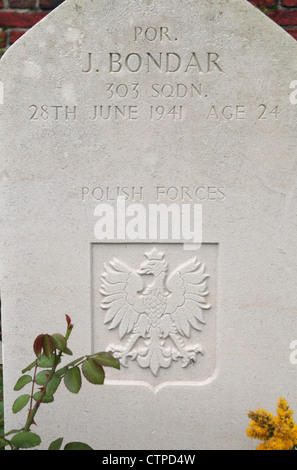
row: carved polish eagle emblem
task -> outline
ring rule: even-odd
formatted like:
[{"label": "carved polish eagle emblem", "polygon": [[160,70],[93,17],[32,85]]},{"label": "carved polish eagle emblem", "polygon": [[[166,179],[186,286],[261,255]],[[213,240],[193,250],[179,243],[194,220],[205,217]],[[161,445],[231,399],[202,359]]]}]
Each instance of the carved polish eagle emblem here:
[{"label": "carved polish eagle emblem", "polygon": [[106,349],[119,359],[123,366],[128,367],[128,360],[135,360],[140,367],[149,369],[157,377],[160,368],[168,368],[173,361],[181,361],[182,368],[196,362],[198,353],[203,355],[203,348],[198,344],[188,344],[192,328],[201,332],[201,328],[205,323],[202,311],[211,308],[206,299],[208,292],[208,282],[204,264],[199,263],[196,257],[190,259],[168,274],[168,265],[164,253],[154,248],[149,252],[144,253],[146,259],[137,270],[115,258],[104,265],[105,271],[102,275],[101,293],[103,298],[101,307],[106,310],[105,323],[109,325],[110,330],[117,328],[122,344],[118,345],[112,344]]}]

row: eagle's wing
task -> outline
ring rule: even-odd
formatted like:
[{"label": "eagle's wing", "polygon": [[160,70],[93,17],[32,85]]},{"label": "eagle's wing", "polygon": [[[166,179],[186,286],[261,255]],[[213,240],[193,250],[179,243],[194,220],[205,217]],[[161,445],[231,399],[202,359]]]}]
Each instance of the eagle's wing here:
[{"label": "eagle's wing", "polygon": [[169,292],[167,299],[167,308],[166,313],[170,314],[180,334],[189,338],[191,327],[200,330],[199,324],[205,324],[203,316],[203,310],[211,307],[206,300],[208,293],[208,285],[207,278],[209,277],[205,272],[205,265],[198,262],[196,256],[182,265],[172,272],[167,281],[167,288]]},{"label": "eagle's wing", "polygon": [[102,282],[100,291],[103,297],[101,305],[103,309],[107,310],[104,324],[110,323],[109,329],[113,329],[119,326],[119,335],[122,339],[126,334],[131,332],[138,320],[141,313],[144,313],[142,303],[142,298],[139,294],[144,288],[142,278],[136,271],[114,257],[110,262],[104,265],[105,271],[102,275]]}]

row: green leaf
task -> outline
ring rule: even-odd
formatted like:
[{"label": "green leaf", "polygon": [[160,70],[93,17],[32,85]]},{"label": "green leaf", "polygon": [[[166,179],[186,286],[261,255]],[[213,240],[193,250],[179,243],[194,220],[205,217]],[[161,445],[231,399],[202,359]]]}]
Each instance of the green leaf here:
[{"label": "green leaf", "polygon": [[80,369],[77,367],[73,367],[67,371],[64,378],[64,382],[66,387],[69,391],[73,393],[77,393],[80,391],[81,385],[81,376]]},{"label": "green leaf", "polygon": [[32,381],[32,380],[31,376],[27,375],[23,375],[23,376],[19,378],[14,388],[15,391],[19,391],[20,390],[26,385]]},{"label": "green leaf", "polygon": [[24,431],[15,435],[11,440],[11,442],[15,447],[20,448],[30,448],[38,446],[41,442],[41,440],[39,436],[38,435],[28,431]]},{"label": "green leaf", "polygon": [[3,436],[4,437],[10,436],[10,435],[19,433],[21,430],[19,429],[14,429],[10,430],[11,431],[5,433]]},{"label": "green leaf", "polygon": [[60,450],[63,440],[63,438],[58,438],[58,439],[52,442],[49,447],[48,450]]},{"label": "green leaf", "polygon": [[16,414],[26,406],[30,399],[30,395],[26,394],[17,398],[14,403],[12,409],[13,413]]},{"label": "green leaf", "polygon": [[66,354],[72,356],[73,354],[73,353],[67,346],[64,351],[63,350],[64,354]]},{"label": "green leaf", "polygon": [[75,365],[79,362],[83,360],[85,356],[83,356],[71,362],[65,366],[60,369],[58,369],[55,373],[55,375],[61,376],[65,374],[69,368],[73,367]]},{"label": "green leaf", "polygon": [[65,445],[64,450],[93,450],[90,446],[84,443],[78,442],[71,442]]},{"label": "green leaf", "polygon": [[42,354],[40,358],[39,358],[37,362],[38,366],[38,367],[43,368],[52,368],[54,364],[55,360],[55,356],[53,355],[49,358]]},{"label": "green leaf", "polygon": [[33,362],[24,369],[22,371],[23,375],[24,374],[32,369],[36,364],[36,360]]},{"label": "green leaf", "polygon": [[92,358],[99,362],[102,366],[108,367],[112,367],[118,369],[120,369],[120,362],[116,359],[110,354],[106,352],[99,352],[101,353],[96,353],[96,356],[92,355]]},{"label": "green leaf", "polygon": [[51,336],[51,337],[54,344],[55,348],[62,352],[65,351],[65,350],[67,346],[67,342],[64,336],[58,333]]},{"label": "green leaf", "polygon": [[0,438],[0,447],[4,447],[10,444],[11,443],[4,438]]},{"label": "green leaf", "polygon": [[42,370],[44,371],[40,371],[36,376],[35,381],[37,385],[44,386],[48,378],[49,373],[50,375],[50,370]]},{"label": "green leaf", "polygon": [[100,385],[104,383],[105,374],[101,364],[94,359],[91,358],[87,360],[82,364],[82,371],[85,377],[89,382],[93,384]]},{"label": "green leaf", "polygon": [[[41,398],[41,403],[47,404],[48,403],[52,403],[54,401],[54,397],[52,396],[50,396],[44,395],[42,399]],[[40,391],[38,392],[36,392],[33,396],[34,400],[36,401],[40,400],[40,395],[43,393]]]},{"label": "green leaf", "polygon": [[68,370],[68,366],[65,366],[58,370],[56,370],[55,375],[60,377],[64,375],[67,371]]},{"label": "green leaf", "polygon": [[46,394],[47,396],[51,396],[55,393],[61,382],[61,378],[55,375],[50,379],[50,380],[48,384],[47,385],[46,390]]}]

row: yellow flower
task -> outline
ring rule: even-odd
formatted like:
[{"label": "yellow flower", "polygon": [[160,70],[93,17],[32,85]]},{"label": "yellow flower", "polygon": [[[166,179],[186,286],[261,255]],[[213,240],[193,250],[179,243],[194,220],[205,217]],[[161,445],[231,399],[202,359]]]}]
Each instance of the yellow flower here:
[{"label": "yellow flower", "polygon": [[291,422],[293,425],[293,411],[289,409],[289,407],[287,403],[287,401],[282,398],[280,398],[278,403],[277,414],[278,416],[280,421]]},{"label": "yellow flower", "polygon": [[260,444],[257,448],[257,450],[292,450],[292,441],[285,441],[279,438],[272,437],[272,438],[262,444]]},{"label": "yellow flower", "polygon": [[263,441],[257,448],[257,450],[293,450],[296,445],[297,447],[297,426],[293,420],[293,411],[290,410],[286,400],[281,397],[278,402],[277,412],[277,416],[274,416],[263,409],[248,413],[248,417],[252,419],[247,430],[247,435],[251,438]]},{"label": "yellow flower", "polygon": [[262,409],[260,409],[255,412],[251,412],[247,415],[253,420],[250,423],[250,427],[246,430],[249,437],[257,439],[264,440],[268,439],[273,436],[273,432],[276,424],[275,421],[275,417],[271,414]]}]

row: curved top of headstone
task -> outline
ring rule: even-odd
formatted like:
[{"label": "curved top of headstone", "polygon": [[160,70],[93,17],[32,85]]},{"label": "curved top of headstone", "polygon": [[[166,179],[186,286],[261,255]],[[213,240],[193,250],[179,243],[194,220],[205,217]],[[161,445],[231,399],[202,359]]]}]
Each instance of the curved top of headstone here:
[{"label": "curved top of headstone", "polygon": [[[85,39],[94,40],[98,37],[102,39],[100,32],[105,25],[108,29],[119,24],[133,24],[134,18],[139,22],[139,13],[142,23],[146,22],[147,17],[166,20],[167,16],[173,14],[178,27],[180,22],[185,21],[188,28],[183,31],[185,37],[194,33],[200,36],[197,27],[202,27],[202,32],[210,38],[220,38],[220,42],[227,42],[238,37],[244,36],[247,44],[251,41],[267,41],[272,49],[284,47],[284,43],[294,45],[295,40],[279,26],[246,0],[159,0],[124,1],[92,0],[66,0],[51,12],[11,46],[1,59],[6,62],[25,41],[27,47],[33,46],[36,37],[40,50],[44,50],[45,44],[39,36],[45,33],[48,38],[52,32],[55,44],[71,42],[79,42]],[[70,28],[83,27],[83,33],[78,30],[71,32]],[[47,40],[48,47],[52,47],[52,42]],[[118,40],[122,40],[119,35]]]}]

